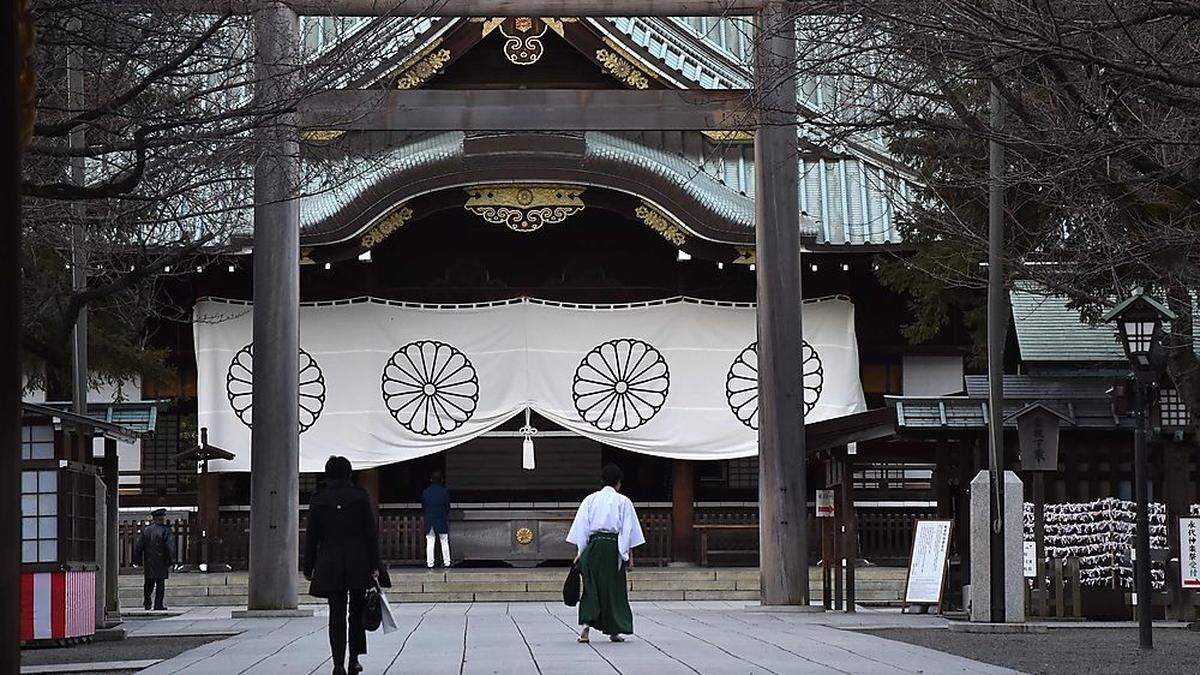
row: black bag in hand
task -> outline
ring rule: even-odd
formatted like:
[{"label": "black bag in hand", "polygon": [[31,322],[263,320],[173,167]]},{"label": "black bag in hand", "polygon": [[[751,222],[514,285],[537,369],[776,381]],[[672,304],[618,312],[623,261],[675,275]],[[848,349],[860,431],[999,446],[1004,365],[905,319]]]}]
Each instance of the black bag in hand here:
[{"label": "black bag in hand", "polygon": [[379,629],[382,623],[382,611],[380,593],[379,588],[371,588],[366,592],[363,610],[363,626],[365,630],[373,632]]},{"label": "black bag in hand", "polygon": [[577,561],[569,571],[563,586],[563,600],[566,606],[573,607],[577,605],[581,596],[581,570]]}]

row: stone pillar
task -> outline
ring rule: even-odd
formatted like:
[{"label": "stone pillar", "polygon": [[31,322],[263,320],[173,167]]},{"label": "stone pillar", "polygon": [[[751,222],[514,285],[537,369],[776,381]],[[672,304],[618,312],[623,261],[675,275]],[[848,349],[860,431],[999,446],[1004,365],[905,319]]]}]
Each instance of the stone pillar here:
[{"label": "stone pillar", "polygon": [[694,463],[689,460],[673,460],[672,483],[672,560],[677,563],[691,563],[695,562],[693,529],[694,521],[695,478]]},{"label": "stone pillar", "polygon": [[755,211],[758,303],[759,489],[761,603],[765,605],[809,605],[806,457],[803,416],[800,238],[796,111],[796,42],[794,18],[782,2],[769,2],[759,15],[755,55],[759,122],[755,137]]},{"label": "stone pillar", "polygon": [[[248,610],[259,611],[294,610],[297,606],[299,526],[298,481],[299,424],[298,401],[299,204],[296,198],[299,174],[299,148],[295,112],[266,119],[256,133],[261,145],[254,174],[253,319],[253,424],[251,442],[251,496]],[[260,105],[287,105],[299,58],[298,15],[283,2],[265,2],[253,13]]]},{"label": "stone pillar", "polygon": [[107,582],[109,568],[106,553],[108,546],[107,489],[101,477],[97,476],[93,479],[95,483],[95,519],[94,524],[95,550],[94,554],[97,567],[95,574],[95,624],[98,629],[107,626],[106,617]]},{"label": "stone pillar", "polygon": [[[991,605],[990,506],[989,473],[985,470],[979,472],[971,482],[970,489],[971,534],[970,541],[971,574],[970,579],[970,620],[976,622],[992,622]],[[1005,582],[1005,623],[1020,623],[1025,621],[1025,600],[1023,570],[1023,484],[1013,471],[1004,471],[1004,552],[1005,568],[1002,572]]]}]

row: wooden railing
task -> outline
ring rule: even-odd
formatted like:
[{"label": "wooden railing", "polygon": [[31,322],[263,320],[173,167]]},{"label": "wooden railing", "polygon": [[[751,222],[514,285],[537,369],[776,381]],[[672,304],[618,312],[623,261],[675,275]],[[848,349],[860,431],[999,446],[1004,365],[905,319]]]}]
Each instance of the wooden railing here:
[{"label": "wooden railing", "polygon": [[858,509],[859,556],[879,564],[906,563],[910,555],[917,520],[932,517],[931,513],[924,511],[902,510]]},{"label": "wooden railing", "polygon": [[645,545],[638,550],[635,555],[638,564],[665,565],[671,561],[672,532],[671,515],[670,509],[645,509],[638,514],[646,541]]},{"label": "wooden railing", "polygon": [[[879,564],[902,564],[909,556],[916,520],[928,516],[924,511],[898,510],[858,509],[859,555]],[[393,565],[418,564],[424,560],[423,520],[419,509],[384,509],[379,518],[381,553],[387,563]],[[229,565],[235,569],[246,569],[249,559],[249,511],[221,511],[218,531],[208,541],[210,561]],[[638,511],[647,544],[638,551],[638,562],[645,564],[665,564],[671,560],[672,527],[670,508],[646,508]],[[694,515],[697,525],[752,525],[758,522],[757,510],[752,507],[698,507]],[[168,523],[175,534],[180,564],[197,563],[201,545],[194,514],[188,518],[174,519]],[[133,545],[146,521],[120,523],[120,557],[122,569],[131,568]],[[757,564],[757,532],[739,530],[728,535],[738,540],[729,547],[745,549],[747,555],[731,558],[731,564]],[[820,556],[816,520],[810,519],[810,560],[815,562]],[[303,551],[306,521],[306,513],[301,514],[299,550]]]}]

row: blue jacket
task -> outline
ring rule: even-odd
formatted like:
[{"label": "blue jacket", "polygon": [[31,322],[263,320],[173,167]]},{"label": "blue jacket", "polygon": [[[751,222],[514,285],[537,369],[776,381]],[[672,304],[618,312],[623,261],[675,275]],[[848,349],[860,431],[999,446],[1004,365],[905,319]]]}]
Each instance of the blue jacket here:
[{"label": "blue jacket", "polygon": [[442,484],[432,483],[422,492],[421,501],[424,512],[424,532],[428,533],[431,529],[435,534],[448,534],[448,517],[450,509],[450,498],[449,491]]}]

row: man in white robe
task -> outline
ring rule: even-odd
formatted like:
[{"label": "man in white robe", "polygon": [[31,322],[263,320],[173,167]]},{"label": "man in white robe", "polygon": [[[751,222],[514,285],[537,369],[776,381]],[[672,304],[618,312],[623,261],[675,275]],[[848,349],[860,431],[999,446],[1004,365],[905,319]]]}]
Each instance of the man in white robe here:
[{"label": "man in white robe", "polygon": [[592,627],[608,635],[613,642],[623,641],[622,634],[633,634],[632,614],[627,597],[626,571],[631,564],[631,550],[646,542],[631,499],[619,493],[623,476],[619,467],[609,464],[602,469],[603,488],[587,496],[581,504],[566,539],[578,547],[576,562],[580,567],[584,590],[579,603],[579,624],[584,626],[578,641],[586,644]]}]

